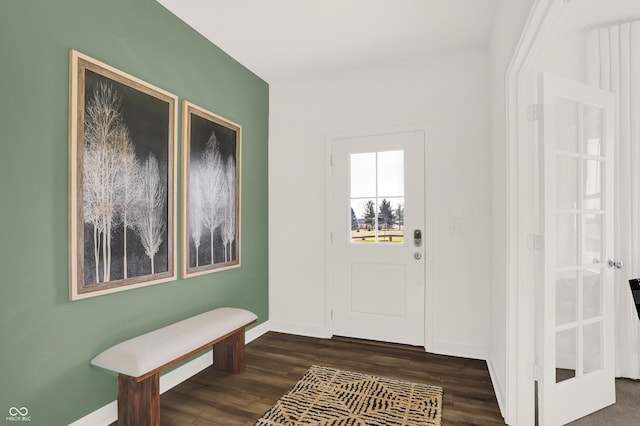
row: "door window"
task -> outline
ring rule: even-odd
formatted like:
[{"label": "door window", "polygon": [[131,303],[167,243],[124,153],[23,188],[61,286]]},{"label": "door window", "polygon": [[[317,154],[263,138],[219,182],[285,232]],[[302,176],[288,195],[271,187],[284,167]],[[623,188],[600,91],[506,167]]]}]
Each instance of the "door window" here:
[{"label": "door window", "polygon": [[351,215],[349,232],[351,243],[404,243],[404,150],[395,150],[350,154],[350,197]]}]

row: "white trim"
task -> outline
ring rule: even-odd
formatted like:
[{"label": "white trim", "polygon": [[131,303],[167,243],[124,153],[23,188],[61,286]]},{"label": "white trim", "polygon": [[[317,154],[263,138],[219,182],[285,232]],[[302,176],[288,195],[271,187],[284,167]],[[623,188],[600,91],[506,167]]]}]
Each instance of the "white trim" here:
[{"label": "white trim", "polygon": [[[209,351],[173,370],[165,374],[160,377],[160,393],[163,393],[188,379],[194,375],[207,368],[213,364],[213,360],[212,351]],[[106,405],[73,422],[68,426],[108,426],[117,420],[117,401],[112,401]],[[271,330],[269,320],[246,331],[245,338],[245,343],[249,343]]]},{"label": "white trim", "polygon": [[245,336],[245,345],[260,337],[273,329],[271,327],[271,322],[268,320],[246,331]]},{"label": "white trim", "polygon": [[272,331],[301,336],[312,337],[326,339],[331,338],[332,335],[327,333],[327,331],[324,327],[320,327],[316,325],[275,321],[271,321],[271,331]]},{"label": "white trim", "polygon": [[69,426],[107,426],[117,421],[117,401],[112,401],[112,402],[85,416],[70,424]]},{"label": "white trim", "polygon": [[171,389],[191,377],[212,365],[213,365],[213,354],[212,350],[208,350],[208,351],[189,362],[161,376],[160,381],[160,392],[161,394]]},{"label": "white trim", "polygon": [[335,136],[325,136],[325,162],[324,175],[325,185],[324,204],[325,208],[324,212],[325,224],[325,260],[324,258],[325,274],[324,280],[325,286],[325,301],[324,334],[329,337],[333,335],[333,323],[332,318],[333,302],[333,291],[332,278],[333,274],[332,251],[332,245],[333,241],[332,232],[332,222],[333,200],[332,194],[333,176],[333,160],[332,143]]},{"label": "white trim", "polygon": [[496,373],[496,368],[492,360],[488,358],[487,365],[489,373],[496,397],[501,414],[504,419],[506,407],[504,405],[506,398],[504,384],[500,380],[500,375]]},{"label": "white trim", "polygon": [[465,358],[483,360],[487,360],[488,349],[488,345],[478,345],[449,341],[435,341],[433,344],[432,350],[427,350],[427,352],[444,355]]},{"label": "white trim", "polygon": [[[435,181],[435,171],[434,167],[435,155],[435,137],[433,129],[430,124],[422,124],[421,129],[424,133],[424,166],[425,170],[424,175],[425,180],[424,185],[425,194],[424,199],[425,225],[424,235],[434,235],[435,227],[435,199],[434,195]],[[424,265],[425,269],[424,273],[425,281],[425,302],[424,307],[425,311],[424,342],[425,352],[432,352],[434,348],[435,337],[435,311],[434,307],[435,293],[434,262],[436,251],[433,238],[424,238],[425,260]]]},{"label": "white trim", "polygon": [[507,95],[507,180],[508,226],[506,267],[508,279],[506,297],[507,308],[506,329],[507,334],[506,375],[506,389],[504,402],[498,400],[505,416],[506,423],[526,426],[535,424],[535,395],[533,378],[529,375],[527,366],[533,364],[535,347],[534,287],[531,272],[536,267],[533,253],[527,250],[527,234],[537,233],[539,223],[532,223],[532,215],[528,208],[532,206],[527,196],[536,188],[535,177],[526,174],[528,168],[537,166],[531,166],[530,149],[526,144],[531,142],[526,113],[527,101],[534,96],[532,76],[532,68],[547,45],[562,12],[566,9],[568,2],[559,0],[536,0],[534,4],[506,75]]}]

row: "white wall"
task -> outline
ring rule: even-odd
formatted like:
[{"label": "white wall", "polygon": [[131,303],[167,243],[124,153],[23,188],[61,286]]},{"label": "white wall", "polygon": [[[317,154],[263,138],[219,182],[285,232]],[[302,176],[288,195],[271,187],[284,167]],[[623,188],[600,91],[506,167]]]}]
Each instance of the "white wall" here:
[{"label": "white wall", "polygon": [[561,33],[556,35],[545,51],[542,60],[541,70],[553,73],[563,77],[587,84],[586,36],[587,30],[572,30],[572,31]]},{"label": "white wall", "polygon": [[[429,122],[433,132],[434,171],[434,193],[427,214],[432,215],[434,228],[424,234],[434,242],[432,281],[434,299],[432,351],[476,358],[486,358],[490,332],[491,198],[489,120],[489,74],[487,50],[477,49],[439,56],[419,63],[391,65],[379,68],[357,70],[295,81],[270,82],[270,124],[269,219],[270,225],[270,322],[281,331],[326,337],[325,320],[325,267],[324,244],[326,236],[324,210],[325,136],[333,134]],[[451,207],[462,207],[464,232],[461,236],[449,235]]]},{"label": "white wall", "polygon": [[[507,305],[509,298],[507,264],[517,260],[508,250],[507,240],[511,237],[508,233],[509,220],[508,213],[510,197],[517,196],[513,193],[509,194],[508,169],[507,125],[506,121],[507,109],[506,75],[534,0],[503,0],[497,10],[489,43],[489,52],[491,95],[491,183],[492,252],[491,313],[491,330],[488,363],[498,402],[505,420],[513,425],[517,416],[515,404],[515,389],[508,388],[508,346],[507,325],[509,321],[507,314]],[[509,374],[516,375],[511,370]]]}]

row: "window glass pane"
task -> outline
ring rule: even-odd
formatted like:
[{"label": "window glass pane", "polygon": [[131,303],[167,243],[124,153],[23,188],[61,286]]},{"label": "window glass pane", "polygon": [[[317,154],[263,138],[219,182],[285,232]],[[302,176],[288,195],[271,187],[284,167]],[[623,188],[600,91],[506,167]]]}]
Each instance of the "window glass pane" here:
[{"label": "window glass pane", "polygon": [[380,200],[378,207],[378,242],[404,242],[404,228],[403,224],[404,220],[404,198],[389,198]]},{"label": "window glass pane", "polygon": [[573,100],[560,97],[556,97],[556,136],[556,149],[561,151],[574,152],[578,152],[578,103]]},{"label": "window glass pane", "polygon": [[602,250],[603,224],[603,216],[594,214],[582,214],[583,228],[583,236],[584,240],[582,250],[582,263],[585,265],[603,262]]},{"label": "window glass pane", "polygon": [[556,325],[563,325],[568,323],[577,321],[578,289],[578,277],[577,272],[562,272],[557,274],[556,283]]},{"label": "window glass pane", "polygon": [[578,169],[579,161],[577,158],[559,155],[556,155],[556,198],[557,208],[561,210],[574,209],[578,209]]},{"label": "window glass pane", "polygon": [[602,322],[597,322],[589,325],[585,325],[583,329],[583,356],[584,374],[603,369],[602,328]]},{"label": "window glass pane", "polygon": [[557,266],[561,267],[572,266],[577,266],[578,262],[577,220],[577,214],[558,213],[557,217],[556,230],[556,239],[557,243],[556,250],[556,254]]},{"label": "window glass pane", "polygon": [[601,195],[602,191],[602,180],[604,164],[603,161],[597,160],[584,160],[583,165],[584,183],[583,208],[591,210],[600,210],[603,208]]},{"label": "window glass pane", "polygon": [[603,272],[602,268],[594,268],[592,269],[588,269],[584,271],[583,286],[583,318],[588,319],[601,316],[602,312],[601,302],[602,300],[602,288]]},{"label": "window glass pane", "polygon": [[603,116],[604,110],[601,108],[585,104],[582,109],[583,113],[583,149],[586,154],[599,156],[603,155],[602,150],[603,133],[604,127],[603,122]]},{"label": "window glass pane", "polygon": [[376,233],[375,229],[376,225],[376,205],[374,200],[370,199],[351,199],[351,217],[350,221],[351,227],[350,231],[351,241],[355,243],[366,242],[376,242]]},{"label": "window glass pane", "polygon": [[576,377],[577,355],[577,331],[576,327],[571,329],[556,332],[556,383],[557,383]]},{"label": "window glass pane", "polygon": [[376,198],[376,152],[372,153],[363,153],[351,154],[350,162],[351,182],[351,198],[370,197]]},{"label": "window glass pane", "polygon": [[394,151],[378,152],[377,166],[378,188],[377,196],[380,198],[397,197],[404,197],[404,151],[400,150]]}]

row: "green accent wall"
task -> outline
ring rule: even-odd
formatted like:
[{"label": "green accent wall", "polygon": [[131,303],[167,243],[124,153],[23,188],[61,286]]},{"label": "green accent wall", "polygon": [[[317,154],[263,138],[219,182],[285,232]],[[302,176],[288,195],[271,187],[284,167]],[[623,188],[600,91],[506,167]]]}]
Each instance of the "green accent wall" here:
[{"label": "green accent wall", "polygon": [[[219,306],[244,307],[258,314],[260,324],[268,319],[268,233],[267,208],[268,85],[153,0],[0,0],[0,403],[0,424],[21,424],[6,420],[10,407],[28,407],[32,425],[63,425],[74,421],[116,399],[117,375],[90,365],[90,360],[103,349],[123,340]],[[68,298],[68,144],[69,50],[74,49],[179,96],[243,126],[242,169],[241,268],[104,295],[72,302]],[[212,25],[221,17],[211,16]]]}]

